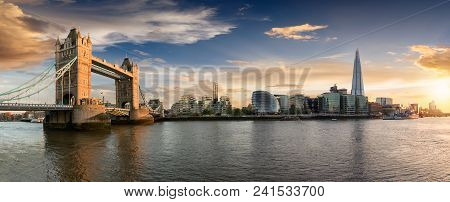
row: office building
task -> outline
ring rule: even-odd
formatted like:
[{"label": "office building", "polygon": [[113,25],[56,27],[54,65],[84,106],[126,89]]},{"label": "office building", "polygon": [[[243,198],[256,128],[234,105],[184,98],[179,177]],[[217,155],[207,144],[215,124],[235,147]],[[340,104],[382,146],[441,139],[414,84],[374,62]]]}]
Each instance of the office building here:
[{"label": "office building", "polygon": [[289,104],[290,114],[299,114],[303,113],[304,109],[305,97],[303,94],[294,94],[296,95],[291,95],[289,98]]},{"label": "office building", "polygon": [[270,93],[266,91],[254,91],[252,94],[252,102],[253,110],[258,114],[273,114],[278,113],[279,109],[279,104],[276,98]]},{"label": "office building", "polygon": [[437,108],[434,100],[430,102],[429,105],[429,111],[432,112],[437,110]]},{"label": "office building", "polygon": [[171,108],[172,113],[176,115],[192,115],[199,114],[200,112],[199,107],[197,101],[195,97],[191,95],[185,95],[181,96],[179,101],[173,104]]},{"label": "office building", "polygon": [[382,97],[377,97],[376,99],[376,103],[380,104],[382,106],[392,105],[393,104],[393,100],[392,98]]},{"label": "office building", "polygon": [[342,111],[341,112],[345,114],[355,114],[356,112],[356,97],[355,95],[347,94],[341,94],[341,107]]},{"label": "office building", "polygon": [[320,99],[316,98],[305,97],[305,112],[309,114],[310,113],[319,113],[320,109],[319,111],[319,100]]},{"label": "office building", "polygon": [[199,107],[201,112],[202,112],[207,109],[212,109],[213,98],[210,96],[202,96],[198,102]]},{"label": "office building", "polygon": [[218,102],[218,84],[217,82],[213,82],[213,100],[214,104],[216,102]]},{"label": "office building", "polygon": [[356,113],[359,114],[368,114],[369,111],[368,106],[368,99],[367,97],[362,95],[358,95],[357,97],[356,95]]},{"label": "office building", "polygon": [[341,95],[340,93],[336,93],[326,92],[328,93],[324,93],[320,96],[319,97],[319,103],[321,111],[321,112],[326,113],[340,113],[341,111]]},{"label": "office building", "polygon": [[279,103],[280,109],[280,113],[283,114],[288,114],[289,112],[289,106],[290,108],[289,101],[289,96],[287,95],[275,95],[275,97]]}]

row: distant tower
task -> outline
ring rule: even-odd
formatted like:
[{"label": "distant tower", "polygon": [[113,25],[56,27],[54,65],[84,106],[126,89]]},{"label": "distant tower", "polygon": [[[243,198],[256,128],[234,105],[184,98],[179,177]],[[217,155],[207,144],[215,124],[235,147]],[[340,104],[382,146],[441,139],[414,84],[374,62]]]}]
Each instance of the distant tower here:
[{"label": "distant tower", "polygon": [[356,57],[355,55],[353,74],[352,87],[351,94],[354,95],[364,95],[364,88],[362,76],[361,65],[359,53],[359,51],[357,48],[356,53]]},{"label": "distant tower", "polygon": [[217,82],[213,82],[213,101],[215,104],[218,100],[218,84]]}]

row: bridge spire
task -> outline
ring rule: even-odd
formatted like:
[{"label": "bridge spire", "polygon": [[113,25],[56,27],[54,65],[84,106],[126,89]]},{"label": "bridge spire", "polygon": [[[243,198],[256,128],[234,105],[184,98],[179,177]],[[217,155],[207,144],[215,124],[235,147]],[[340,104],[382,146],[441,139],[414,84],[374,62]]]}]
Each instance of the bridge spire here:
[{"label": "bridge spire", "polygon": [[56,45],[60,45],[61,43],[59,37],[60,36],[57,36],[56,43]]}]

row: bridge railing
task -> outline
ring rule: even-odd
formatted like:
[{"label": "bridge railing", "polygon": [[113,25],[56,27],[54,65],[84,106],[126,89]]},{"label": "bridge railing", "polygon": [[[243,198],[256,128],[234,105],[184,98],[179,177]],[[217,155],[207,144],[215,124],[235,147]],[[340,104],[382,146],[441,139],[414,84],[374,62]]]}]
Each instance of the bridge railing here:
[{"label": "bridge railing", "polygon": [[125,111],[129,112],[130,110],[131,109],[122,108],[108,107],[105,109],[108,111]]},{"label": "bridge railing", "polygon": [[73,106],[71,105],[52,104],[35,104],[19,103],[0,103],[0,106],[10,106],[14,107],[16,106],[33,107],[50,107],[67,108],[73,108]]},{"label": "bridge railing", "polygon": [[35,104],[15,103],[0,103],[0,111],[39,111],[58,110],[72,110],[74,106],[70,105],[52,104]]}]

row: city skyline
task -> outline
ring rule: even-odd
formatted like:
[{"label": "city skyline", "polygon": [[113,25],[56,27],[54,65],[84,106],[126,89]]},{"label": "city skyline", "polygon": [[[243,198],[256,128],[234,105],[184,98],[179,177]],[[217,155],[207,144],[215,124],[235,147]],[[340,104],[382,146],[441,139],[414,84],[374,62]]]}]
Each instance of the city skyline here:
[{"label": "city skyline", "polygon": [[[449,32],[444,25],[450,14],[446,13],[450,6],[437,1],[407,3],[403,2],[354,3],[359,19],[353,19],[347,10],[336,5],[321,6],[315,3],[298,2],[291,8],[269,1],[265,3],[240,1],[226,4],[222,1],[190,2],[159,1],[155,2],[126,2],[124,7],[116,2],[100,2],[111,10],[90,8],[95,2],[74,1],[64,4],[51,1],[1,1],[0,8],[3,12],[1,23],[6,30],[0,31],[0,37],[11,39],[2,43],[0,84],[2,91],[10,89],[32,77],[54,61],[54,43],[57,37],[64,38],[70,27],[79,27],[83,33],[89,33],[93,37],[95,54],[119,64],[126,54],[139,65],[144,75],[151,68],[180,68],[188,66],[195,70],[207,66],[216,67],[257,68],[263,72],[271,67],[278,67],[288,75],[287,67],[294,64],[302,69],[312,68],[301,89],[303,94],[316,97],[334,84],[350,89],[354,50],[359,48],[366,95],[372,102],[377,97],[393,97],[396,103],[407,105],[414,103],[426,106],[434,99],[438,108],[450,113]],[[240,100],[232,100],[234,106],[241,106],[249,103],[251,91],[266,90],[276,94],[288,94],[291,86],[300,84],[274,80],[259,87],[255,79],[249,79],[247,86],[228,86],[224,77],[219,77],[220,94],[234,98],[246,96],[246,103],[239,104]],[[113,80],[94,77],[92,96],[99,97],[103,92],[107,100],[114,100]],[[193,81],[180,79],[183,93],[192,91],[200,95],[196,88],[202,80],[195,77]],[[149,98],[154,94],[161,96],[163,91],[169,94],[174,93],[171,89],[147,89]],[[309,12],[288,12],[284,15],[275,10],[318,10],[316,14]],[[372,19],[381,8],[385,16]],[[242,79],[238,74],[231,83],[239,84]],[[390,26],[369,34],[373,30],[394,23]],[[175,78],[168,77],[164,82],[175,82]],[[166,102],[170,105],[178,97],[172,96],[172,101]],[[380,4],[391,4],[390,8],[380,6]],[[423,26],[434,32],[422,31]],[[261,82],[268,79],[264,73]],[[152,14],[147,13],[157,10],[164,10]],[[55,96],[51,93],[43,97]],[[133,12],[133,17],[126,12]]]}]

